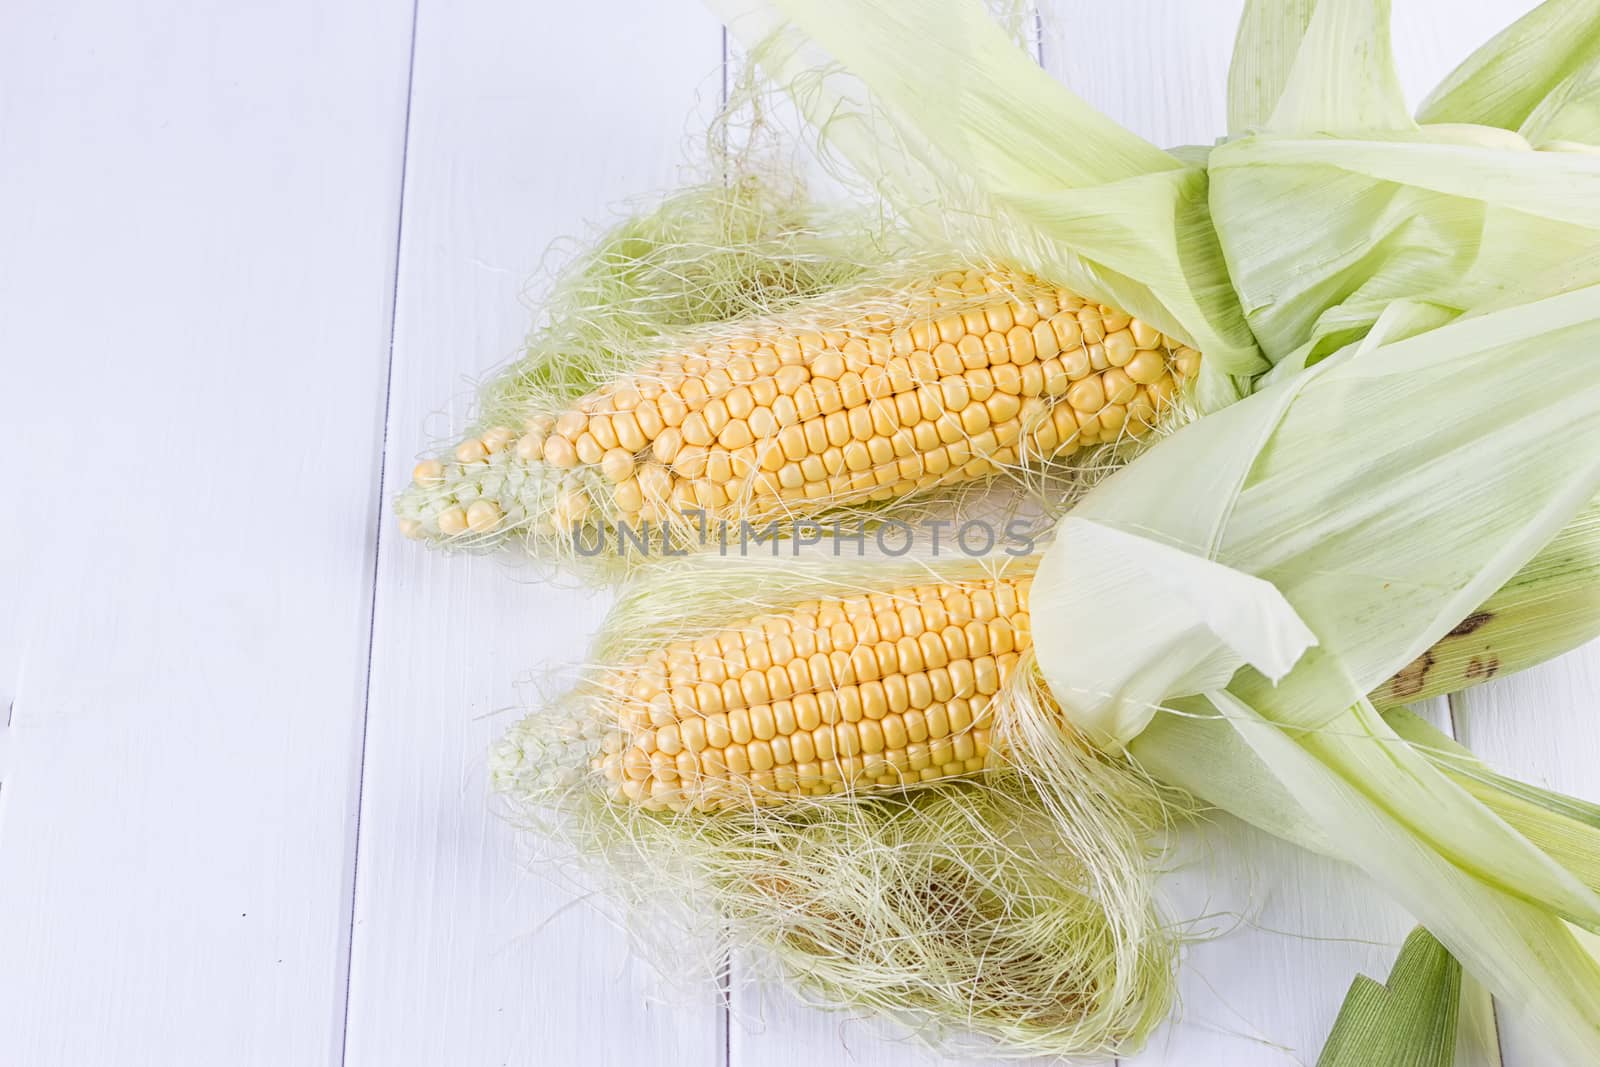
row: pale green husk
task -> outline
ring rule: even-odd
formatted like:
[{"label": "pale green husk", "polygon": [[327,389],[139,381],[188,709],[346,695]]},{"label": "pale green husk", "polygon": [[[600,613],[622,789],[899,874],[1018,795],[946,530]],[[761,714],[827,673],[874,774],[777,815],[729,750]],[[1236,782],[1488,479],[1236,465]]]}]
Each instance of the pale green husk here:
[{"label": "pale green husk", "polygon": [[[538,831],[547,848],[596,874],[659,964],[679,975],[694,961],[709,976],[730,945],[754,965],[750,978],[776,970],[816,1004],[891,1015],[930,1044],[993,1056],[1113,1054],[1135,1050],[1171,1009],[1179,938],[1158,916],[1153,896],[1154,858],[1181,804],[1127,764],[1055,734],[1048,774],[1029,757],[997,758],[982,775],[894,790],[870,790],[716,812],[662,813],[607,796],[590,766],[608,712],[602,678],[614,666],[672,640],[693,637],[796,602],[1027,568],[1027,561],[947,560],[864,564],[700,557],[664,565],[626,590],[597,638],[592,661],[578,684],[512,729],[493,751],[491,777],[515,822]],[[1047,700],[1021,668],[1001,700],[1003,720],[1017,718],[1005,705]]]},{"label": "pale green husk", "polygon": [[1370,695],[1378,705],[1427,700],[1540,664],[1600,636],[1600,501],[1593,501],[1510,580],[1443,637]]},{"label": "pale green husk", "polygon": [[1437,87],[1419,109],[1419,120],[1426,123],[1475,123],[1519,131],[1534,145],[1554,139],[1593,144],[1600,140],[1600,114],[1593,110],[1593,87],[1600,64],[1600,22],[1591,0],[1548,0],[1476,51]]},{"label": "pale green husk", "polygon": [[[1365,343],[1179,432],[1094,489],[1065,522],[1095,524],[1270,581],[1264,592],[1236,582],[1234,614],[1254,602],[1276,614],[1285,603],[1309,628],[1315,643],[1277,683],[1248,666],[1219,689],[1214,664],[1273,660],[1258,631],[1240,626],[1199,627],[1177,635],[1148,629],[1143,612],[1118,613],[1114,605],[1139,602],[1135,588],[1113,596],[1097,580],[1080,582],[1060,536],[1041,564],[1031,598],[1036,655],[1063,712],[1108,744],[1122,744],[1147,770],[1279,835],[1357,863],[1392,892],[1507,1004],[1533,1018],[1560,1048],[1584,1061],[1600,1057],[1600,966],[1566,924],[1600,925],[1600,899],[1594,888],[1485,805],[1396,733],[1361,695],[1443,636],[1530,560],[1600,487],[1600,286],[1408,335],[1417,319],[1397,307]],[[1156,702],[1129,700],[1116,681],[1145,665],[1160,670],[1177,655],[1188,667]],[[1093,606],[1096,637],[1123,646],[1125,661],[1112,666],[1074,655],[1074,626]],[[1147,566],[1161,566],[1160,552],[1143,551]]]},{"label": "pale green husk", "polygon": [[1384,719],[1394,732],[1429,757],[1459,785],[1593,889],[1600,891],[1600,806],[1536,787],[1494,772],[1468,750],[1404,708],[1385,709]]},{"label": "pale green husk", "polygon": [[1210,213],[1248,324],[1279,376],[1291,374],[1364,335],[1393,300],[1426,303],[1448,317],[1496,301],[1528,299],[1546,292],[1555,274],[1569,287],[1600,281],[1600,155],[1572,150],[1600,141],[1596,60],[1600,57],[1600,8],[1586,0],[1551,0],[1466,61],[1435,93],[1416,122],[1410,117],[1395,73],[1386,0],[1254,0],[1247,7],[1230,76],[1230,140],[1210,153]]}]

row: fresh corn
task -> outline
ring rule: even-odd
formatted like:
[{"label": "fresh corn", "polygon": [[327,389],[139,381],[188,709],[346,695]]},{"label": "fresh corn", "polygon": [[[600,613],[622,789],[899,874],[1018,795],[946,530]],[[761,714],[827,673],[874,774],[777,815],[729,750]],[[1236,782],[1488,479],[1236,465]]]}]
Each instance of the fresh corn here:
[{"label": "fresh corn", "polygon": [[614,673],[605,685],[612,722],[593,764],[619,796],[655,807],[714,809],[726,803],[801,795],[825,795],[860,785],[895,786],[982,770],[990,753],[991,703],[1029,646],[1027,579],[993,579],[922,585],[822,602],[810,601],[695,640],[675,642]]},{"label": "fresh corn", "polygon": [[421,461],[398,505],[401,528],[411,538],[482,544],[515,531],[533,539],[567,537],[586,525],[678,524],[688,510],[727,520],[806,515],[828,508],[881,501],[980,478],[1029,461],[1060,458],[1086,446],[1143,435],[1172,404],[1183,382],[1198,373],[1199,354],[1139,319],[1005,268],[955,270],[884,295],[860,293],[845,304],[742,325],[734,335],[725,326],[678,346],[559,410],[532,414],[522,427],[498,427],[460,442],[448,455]]},{"label": "fresh corn", "polygon": [[[824,796],[853,788],[896,787],[981,771],[993,751],[994,700],[1031,646],[1028,602],[1031,575],[915,585],[884,592],[802,603],[692,640],[679,640],[609,672],[602,683],[605,728],[593,768],[617,797],[658,809],[716,809],[731,803],[768,803],[795,796]],[[1478,634],[1476,663],[1497,663],[1500,646],[1523,649],[1517,614],[1498,627],[1508,597],[1548,604],[1555,590],[1549,576],[1535,575],[1504,590],[1438,643],[1422,661],[1451,666],[1418,690],[1413,664],[1372,694],[1381,703],[1440,694],[1477,683],[1496,671],[1470,668],[1460,648],[1464,636]],[[1594,618],[1592,584],[1586,580],[1574,591],[1586,600],[1585,618]],[[1530,665],[1526,653],[1516,653],[1515,667]]]}]

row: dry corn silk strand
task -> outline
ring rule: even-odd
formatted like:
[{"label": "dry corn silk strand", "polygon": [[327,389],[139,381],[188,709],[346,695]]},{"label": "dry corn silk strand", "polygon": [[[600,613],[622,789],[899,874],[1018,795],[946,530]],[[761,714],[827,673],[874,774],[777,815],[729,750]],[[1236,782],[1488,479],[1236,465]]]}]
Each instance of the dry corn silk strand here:
[{"label": "dry corn silk strand", "polygon": [[578,685],[507,733],[492,755],[493,782],[513,821],[537,831],[540,850],[599,876],[649,953],[681,975],[687,938],[708,977],[730,944],[759,973],[776,973],[814,1003],[895,1017],[930,1042],[994,1054],[1111,1052],[1140,1042],[1170,1009],[1179,936],[1157,913],[1151,864],[1181,803],[1123,764],[1077,746],[1041,776],[1010,760],[992,733],[996,707],[1005,699],[1045,699],[1028,682],[1027,563],[940,562],[935,574],[909,564],[846,567],[731,560],[664,563],[649,582],[626,588]]},{"label": "dry corn silk strand", "polygon": [[418,465],[398,508],[406,534],[452,545],[475,546],[518,540],[537,556],[573,556],[575,538],[601,545],[618,527],[687,545],[710,520],[735,523],[807,518],[844,509],[873,509],[920,494],[1107,450],[1138,439],[1177,408],[1183,383],[1198,372],[1200,354],[1139,319],[997,264],[946,270],[916,264],[909,283],[864,280],[772,313],[691,331],[639,349],[632,367],[574,398],[558,398],[536,380],[525,398],[491,404],[492,425]]}]

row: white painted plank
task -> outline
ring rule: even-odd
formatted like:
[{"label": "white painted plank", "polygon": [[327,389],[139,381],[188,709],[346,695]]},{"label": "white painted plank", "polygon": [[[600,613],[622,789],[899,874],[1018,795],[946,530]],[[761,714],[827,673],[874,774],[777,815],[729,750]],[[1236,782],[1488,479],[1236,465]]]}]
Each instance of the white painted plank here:
[{"label": "white painted plank", "polygon": [[1595,695],[1600,692],[1600,643],[1592,643],[1550,662],[1458,694],[1453,699],[1460,740],[1493,765],[1526,781],[1600,803],[1600,712]]},{"label": "white painted plank", "polygon": [[[1600,643],[1593,643],[1552,662],[1456,695],[1453,699],[1459,738],[1490,765],[1527,782],[1600,803],[1600,711],[1596,698],[1600,691]],[[1506,1067],[1523,1067],[1550,1062],[1548,1050],[1530,1024],[1503,1010],[1497,1013]]]},{"label": "white painted plank", "polygon": [[[441,556],[400,538],[387,517],[382,532],[360,839],[346,1063],[352,1067],[457,1064],[720,1065],[724,1019],[715,989],[666,983],[631,956],[624,938],[567,890],[521,870],[512,831],[489,810],[484,757],[492,741],[515,720],[516,678],[579,661],[607,600],[528,579],[495,559]],[[674,186],[686,136],[701,128],[720,91],[721,28],[692,4],[614,6],[423,0],[419,12],[385,482],[386,502],[404,485],[418,450],[464,424],[472,381],[514,354],[531,320],[520,296],[550,243],[606,221],[618,201]]]},{"label": "white painted plank", "polygon": [[[785,986],[770,982],[757,984],[746,981],[733,989],[733,1007],[729,1035],[730,1064],[734,1067],[814,1067],[820,1063],[845,1067],[969,1067],[974,1064],[1002,1061],[972,1056],[953,1057],[934,1052],[897,1023],[879,1017],[807,1007]],[[1060,1061],[1044,1058],[1018,1060],[1008,1056],[1003,1063],[1040,1066]]]},{"label": "white painted plank", "polygon": [[411,6],[368,0],[333,6],[298,0],[268,6],[71,1],[0,6],[0,426],[10,458],[0,547],[10,639],[0,641],[0,696],[15,698],[0,801],[0,1055],[5,1064],[307,1065],[336,1063],[342,1017],[361,718],[373,564],[374,485],[383,411]]},{"label": "white painted plank", "polygon": [[1209,144],[1226,133],[1226,83],[1228,62],[1243,0],[1206,0],[1197,4],[1167,0],[1123,0],[1117,4],[1087,0],[1042,0],[1043,27],[1042,56],[1045,68],[1085,100],[1131,130],[1163,147],[1187,144]]}]

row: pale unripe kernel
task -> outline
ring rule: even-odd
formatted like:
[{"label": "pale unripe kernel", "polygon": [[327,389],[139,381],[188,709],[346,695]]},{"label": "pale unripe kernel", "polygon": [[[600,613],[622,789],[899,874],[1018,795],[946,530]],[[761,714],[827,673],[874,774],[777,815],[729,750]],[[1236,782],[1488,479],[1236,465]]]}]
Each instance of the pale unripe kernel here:
[{"label": "pale unripe kernel", "polygon": [[502,517],[502,510],[498,504],[489,500],[481,499],[471,503],[466,512],[466,525],[473,533],[483,533],[494,529],[499,523]]},{"label": "pale unripe kernel", "polygon": [[494,454],[502,450],[517,438],[516,432],[506,427],[495,427],[484,434],[482,438],[483,447],[490,454]]},{"label": "pale unripe kernel", "polygon": [[577,466],[578,456],[573,444],[564,436],[552,436],[543,443],[543,461],[556,468],[567,469]]},{"label": "pale unripe kernel", "polygon": [[529,432],[519,439],[514,448],[514,452],[518,460],[528,464],[543,459],[544,436],[537,432]]},{"label": "pale unripe kernel", "polygon": [[613,483],[620,483],[632,476],[635,466],[633,454],[618,448],[606,452],[601,460],[601,470],[607,480]]},{"label": "pale unripe kernel", "polygon": [[581,490],[573,490],[563,494],[557,501],[552,516],[561,534],[565,534],[574,526],[580,524],[588,517],[590,510],[589,496]]},{"label": "pale unripe kernel", "polygon": [[592,433],[586,431],[578,436],[575,448],[578,460],[587,465],[593,465],[598,463],[604,455],[604,448]]},{"label": "pale unripe kernel", "polygon": [[587,415],[581,410],[569,410],[560,414],[556,419],[554,425],[554,432],[568,439],[569,442],[575,442],[576,438],[587,426],[589,420]]},{"label": "pale unripe kernel", "polygon": [[414,468],[412,474],[413,480],[418,486],[425,487],[436,486],[444,481],[444,471],[443,464],[437,460],[429,459],[418,463]]}]

